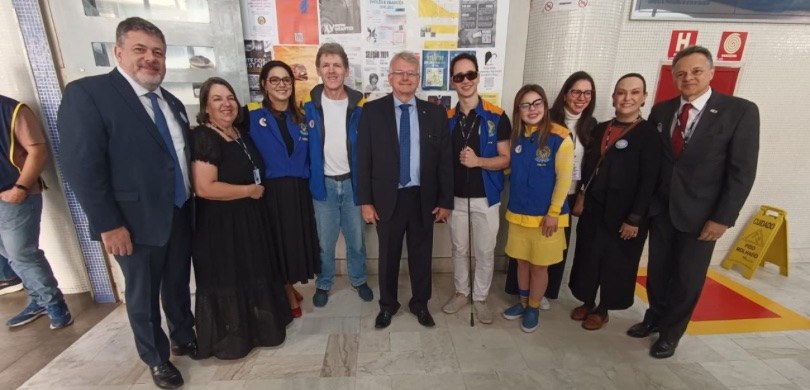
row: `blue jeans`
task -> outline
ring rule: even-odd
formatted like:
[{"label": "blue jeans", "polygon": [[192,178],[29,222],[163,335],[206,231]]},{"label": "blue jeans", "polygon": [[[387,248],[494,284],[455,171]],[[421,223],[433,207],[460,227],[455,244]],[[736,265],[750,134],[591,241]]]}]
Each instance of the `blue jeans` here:
[{"label": "blue jeans", "polygon": [[8,259],[0,255],[0,281],[8,281],[14,279],[18,277],[16,273],[11,269]]},{"label": "blue jeans", "polygon": [[29,294],[30,300],[44,307],[63,302],[63,296],[58,287],[51,268],[43,252],[39,247],[40,224],[42,209],[42,194],[29,195],[21,204],[13,204],[0,201],[0,255],[8,259],[12,269],[22,279],[23,285]]},{"label": "blue jeans", "polygon": [[316,275],[316,287],[325,290],[330,290],[334,282],[335,264],[335,248],[339,234],[342,230],[346,246],[347,268],[350,281],[353,287],[361,285],[367,281],[366,256],[363,235],[363,225],[360,206],[355,205],[351,180],[337,181],[327,177],[325,182],[327,197],[325,201],[313,200],[317,228],[321,250],[322,272]]}]

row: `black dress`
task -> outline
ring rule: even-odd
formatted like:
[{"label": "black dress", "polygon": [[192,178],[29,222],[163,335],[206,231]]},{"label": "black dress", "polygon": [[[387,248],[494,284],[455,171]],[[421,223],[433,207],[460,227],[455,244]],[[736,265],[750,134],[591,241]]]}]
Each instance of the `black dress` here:
[{"label": "black dress", "polygon": [[[246,356],[255,346],[278,346],[286,339],[286,326],[293,320],[283,287],[283,279],[276,246],[270,239],[271,219],[265,201],[248,198],[225,201],[210,200],[197,197],[196,202],[196,219],[192,252],[196,283],[196,328],[198,340],[198,352],[201,357],[214,356],[221,359],[236,359]],[[211,128],[201,126],[192,131],[192,159],[217,165],[218,180],[225,183],[245,185],[252,184],[254,163],[261,171],[263,163],[250,138],[242,134],[241,141],[227,141]]]}]

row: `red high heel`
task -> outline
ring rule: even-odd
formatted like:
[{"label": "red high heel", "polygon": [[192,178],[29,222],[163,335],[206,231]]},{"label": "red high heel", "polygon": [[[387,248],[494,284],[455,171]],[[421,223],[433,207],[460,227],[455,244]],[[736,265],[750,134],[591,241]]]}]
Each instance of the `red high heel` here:
[{"label": "red high heel", "polygon": [[298,318],[302,317],[302,311],[300,306],[292,309],[291,310],[293,318]]}]

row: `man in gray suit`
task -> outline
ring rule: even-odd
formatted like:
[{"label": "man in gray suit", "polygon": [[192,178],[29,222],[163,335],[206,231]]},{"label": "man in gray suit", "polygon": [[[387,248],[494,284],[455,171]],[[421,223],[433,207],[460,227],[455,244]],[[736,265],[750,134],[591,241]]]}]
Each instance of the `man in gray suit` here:
[{"label": "man in gray suit", "polygon": [[[58,129],[63,147],[62,164],[66,180],[72,187],[88,219],[93,238],[101,241],[106,251],[116,257],[125,278],[127,311],[140,357],[150,367],[154,383],[160,388],[177,388],[183,385],[182,375],[169,360],[170,340],[172,354],[196,357],[196,345],[189,291],[192,212],[193,208],[189,178],[189,121],[182,102],[160,86],[165,75],[165,37],[159,28],[144,19],[133,17],[121,22],[117,27],[115,53],[119,65],[108,74],[83,78],[67,84],[58,114]],[[170,334],[168,338],[162,329],[159,296],[165,313]]]},{"label": "man in gray suit", "polygon": [[659,331],[660,337],[650,348],[650,355],[656,358],[667,358],[673,355],[700,296],[716,241],[735,223],[753,184],[756,172],[759,143],[759,113],[756,104],[743,99],[720,94],[709,86],[715,72],[711,53],[703,47],[693,46],[680,51],[673,60],[673,79],[681,96],[655,105],[648,120],[656,124],[664,149],[659,185],[650,210],[650,246],[647,285],[650,307],[645,314],[644,321],[634,325],[626,332],[632,337],[644,337]]}]

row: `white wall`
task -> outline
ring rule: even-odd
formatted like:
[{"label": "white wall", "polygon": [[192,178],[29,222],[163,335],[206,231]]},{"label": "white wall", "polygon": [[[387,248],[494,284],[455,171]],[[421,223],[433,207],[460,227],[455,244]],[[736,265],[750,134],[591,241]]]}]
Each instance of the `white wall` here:
[{"label": "white wall", "polygon": [[[629,19],[632,0],[591,2],[587,9],[567,12],[545,13],[537,6],[532,7],[525,80],[542,84],[548,93],[555,96],[567,75],[576,70],[586,70],[594,76],[598,93],[595,116],[602,121],[612,117],[609,95],[617,78],[628,72],[640,72],[647,79],[650,96],[643,115],[648,115],[654,96],[660,65],[670,61],[666,59],[671,30],[699,30],[697,44],[705,46],[716,55],[722,31],[748,31],[748,37],[735,94],[759,104],[761,119],[760,156],[756,182],[737,223],[718,243],[713,260],[719,263],[734,243],[751,216],[764,204],[786,209],[790,225],[789,242],[793,259],[799,259],[798,252],[810,250],[810,204],[802,199],[810,190],[807,180],[810,163],[810,137],[806,134],[810,116],[807,104],[810,99],[810,78],[806,77],[810,61],[810,26],[794,24],[638,21]],[[604,38],[616,34],[615,40]],[[553,61],[548,55],[553,52]]]}]

